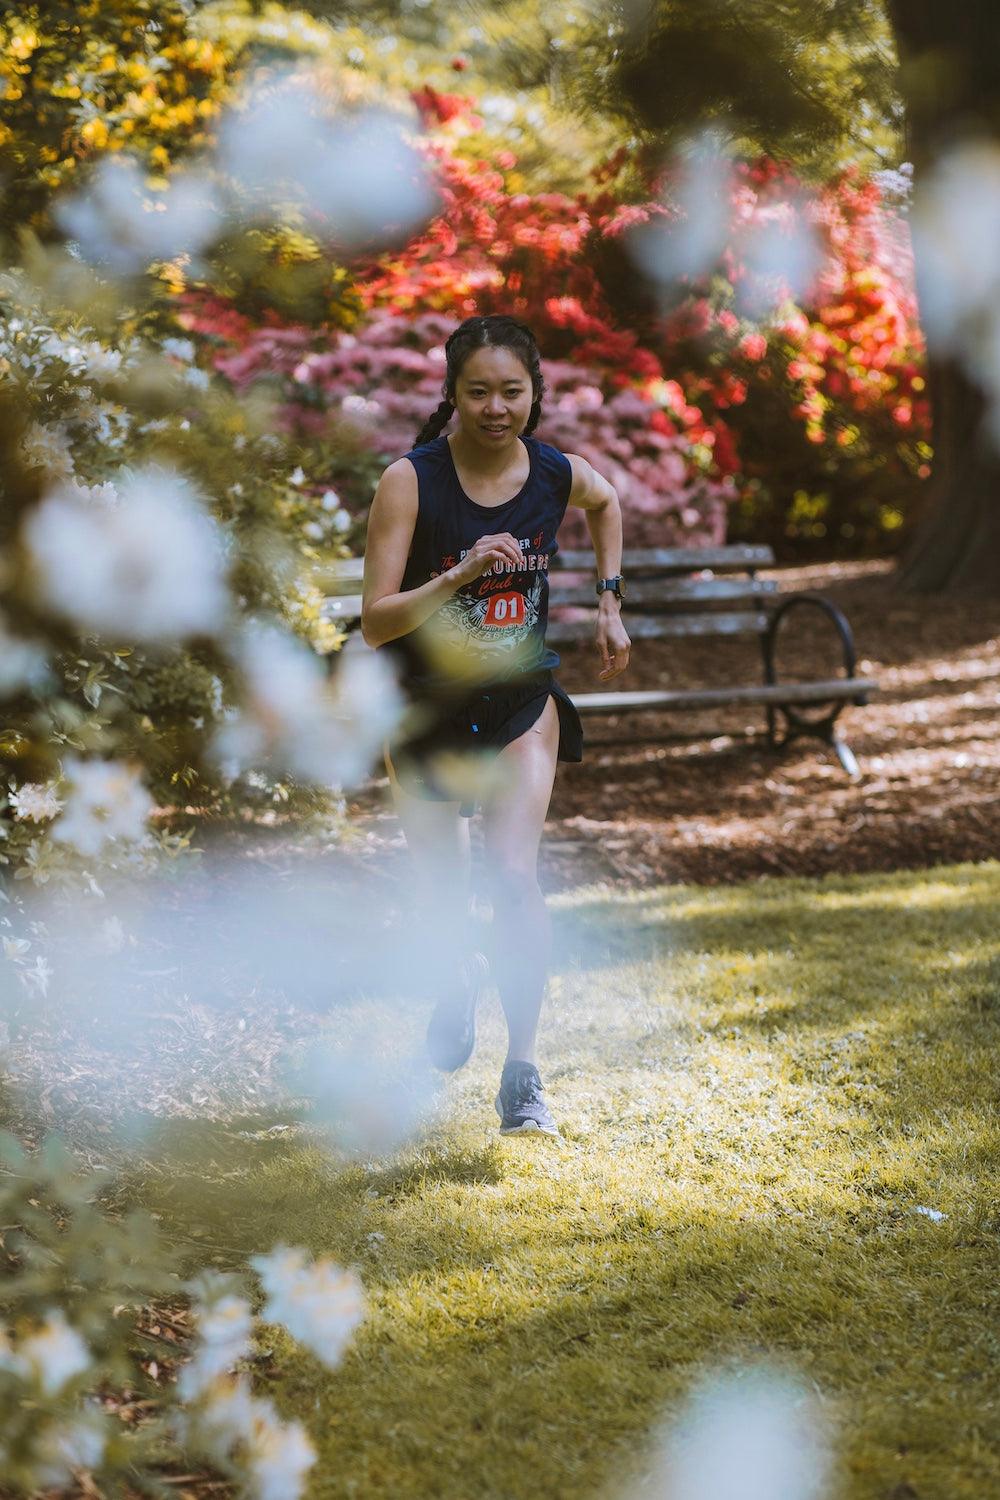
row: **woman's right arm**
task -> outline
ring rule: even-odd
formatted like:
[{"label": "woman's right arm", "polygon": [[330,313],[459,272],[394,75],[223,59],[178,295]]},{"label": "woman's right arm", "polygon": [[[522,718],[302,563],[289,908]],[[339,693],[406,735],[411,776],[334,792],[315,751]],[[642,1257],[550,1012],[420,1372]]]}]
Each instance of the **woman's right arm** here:
[{"label": "woman's right arm", "polygon": [[503,557],[517,567],[522,559],[515,539],[508,533],[480,538],[459,564],[411,590],[400,591],[418,515],[418,486],[416,472],[407,458],[391,464],[382,474],[370,507],[365,559],[361,623],[363,637],[368,646],[377,647],[413,631],[422,624],[464,585],[482,574],[496,560]]}]

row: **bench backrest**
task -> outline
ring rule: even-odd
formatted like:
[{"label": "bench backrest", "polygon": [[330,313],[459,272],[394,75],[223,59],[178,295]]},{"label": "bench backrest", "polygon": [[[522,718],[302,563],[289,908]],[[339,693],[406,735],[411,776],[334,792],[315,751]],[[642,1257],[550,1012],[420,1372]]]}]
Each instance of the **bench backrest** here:
[{"label": "bench backrest", "polygon": [[[775,581],[756,578],[757,568],[774,565],[773,549],[760,545],[734,545],[708,548],[625,549],[622,567],[627,579],[627,623],[632,638],[663,636],[762,633],[767,627],[766,605],[779,588]],[[550,576],[550,617],[547,634],[555,642],[582,638],[597,609],[594,554],[589,550],[567,549],[556,554]],[[363,558],[340,560],[327,580],[328,594],[323,612],[330,618],[348,621],[360,616]]]}]

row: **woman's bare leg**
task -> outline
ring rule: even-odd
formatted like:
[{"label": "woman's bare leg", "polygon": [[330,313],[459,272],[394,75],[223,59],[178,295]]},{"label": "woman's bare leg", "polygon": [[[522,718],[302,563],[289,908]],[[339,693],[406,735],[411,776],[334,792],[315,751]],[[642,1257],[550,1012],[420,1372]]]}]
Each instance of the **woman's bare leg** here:
[{"label": "woman's bare leg", "polygon": [[388,753],[384,754],[396,812],[403,829],[414,872],[414,902],[421,960],[431,993],[440,994],[444,986],[453,986],[459,966],[471,945],[469,904],[471,859],[468,820],[458,815],[458,803],[423,799],[407,793],[400,784]]},{"label": "woman's bare leg", "polygon": [[508,1026],[508,1059],[534,1063],[537,1025],[546,982],[550,951],[549,915],[537,879],[538,850],[554,782],[558,754],[559,724],[556,700],[550,695],[542,713],[531,729],[503,749],[498,758],[505,774],[501,779],[502,789],[484,811],[484,857],[494,913],[492,961]]}]

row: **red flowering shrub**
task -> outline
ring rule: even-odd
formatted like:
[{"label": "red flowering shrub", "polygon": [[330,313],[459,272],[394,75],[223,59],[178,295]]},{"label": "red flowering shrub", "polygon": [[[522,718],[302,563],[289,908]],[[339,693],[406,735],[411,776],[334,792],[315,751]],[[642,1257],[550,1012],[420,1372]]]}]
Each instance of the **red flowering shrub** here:
[{"label": "red flowering shrub", "polygon": [[[877,186],[848,171],[809,201],[791,171],[772,162],[738,163],[730,192],[732,237],[716,265],[699,280],[675,282],[668,303],[631,258],[632,237],[678,217],[651,197],[665,182],[650,176],[650,200],[619,203],[613,190],[622,159],[612,159],[592,173],[593,186],[577,195],[508,193],[504,174],[517,164],[512,152],[499,152],[492,164],[456,153],[456,133],[476,124],[473,100],[424,87],[413,95],[429,133],[424,152],[432,158],[444,209],[401,250],[352,267],[354,290],[365,313],[351,333],[263,319],[263,327],[236,320],[223,301],[188,298],[184,322],[216,342],[215,364],[239,384],[258,377],[277,382],[284,402],[283,424],[317,444],[318,462],[336,470],[334,442],[345,421],[363,450],[382,463],[400,455],[439,400],[446,332],[470,313],[511,312],[534,328],[552,390],[538,435],[585,455],[615,483],[627,509],[628,538],[635,544],[730,536],[771,541],[783,555],[883,548],[887,534],[901,528],[915,477],[926,472],[929,414],[923,393],[923,357],[902,225],[889,232]],[[822,252],[822,270],[801,305],[787,298],[764,317],[752,297],[757,273],[743,254],[748,235],[807,215]],[[365,490],[371,465],[363,465],[355,491]],[[349,474],[337,487],[356,504]]]},{"label": "red flowering shrub", "polygon": [[[915,484],[928,475],[930,412],[924,389],[924,346],[918,322],[906,221],[884,211],[878,186],[851,169],[820,191],[808,205],[808,215],[822,252],[822,269],[799,306],[787,298],[760,326],[739,313],[741,294],[752,276],[731,249],[722,257],[721,273],[678,291],[675,302],[660,322],[651,347],[709,417],[720,412],[736,445],[731,453],[740,497],[730,516],[729,534],[733,540],[768,540],[785,556],[882,550],[904,528]],[[736,166],[732,238],[802,191],[789,170],[767,161]],[[726,466],[727,436],[716,448],[716,463]]]}]

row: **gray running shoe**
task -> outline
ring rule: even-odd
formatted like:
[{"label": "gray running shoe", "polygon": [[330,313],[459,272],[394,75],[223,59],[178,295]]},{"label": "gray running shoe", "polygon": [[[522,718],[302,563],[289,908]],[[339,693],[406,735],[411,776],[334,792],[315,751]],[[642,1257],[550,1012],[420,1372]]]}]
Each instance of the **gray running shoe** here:
[{"label": "gray running shoe", "polygon": [[544,1091],[537,1068],[531,1063],[513,1060],[505,1064],[495,1105],[500,1118],[500,1135],[541,1134],[558,1137],[559,1130],[542,1096]]},{"label": "gray running shoe", "polygon": [[435,1067],[444,1072],[454,1072],[467,1062],[474,1048],[476,1037],[476,1010],[481,993],[489,979],[489,962],[483,953],[475,952],[461,965],[457,993],[444,997],[436,1004],[428,1025],[426,1039],[427,1051]]}]

